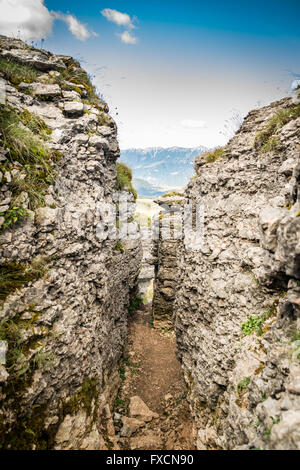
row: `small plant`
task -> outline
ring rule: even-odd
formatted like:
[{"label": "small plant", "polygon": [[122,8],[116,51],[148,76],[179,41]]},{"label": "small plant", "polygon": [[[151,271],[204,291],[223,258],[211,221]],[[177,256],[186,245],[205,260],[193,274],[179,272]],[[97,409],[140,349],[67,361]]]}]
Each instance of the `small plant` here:
[{"label": "small plant", "polygon": [[244,335],[244,336],[248,336],[252,334],[253,331],[255,331],[259,337],[262,333],[262,319],[253,315],[248,315],[248,320],[242,323],[241,328]]},{"label": "small plant", "polygon": [[244,392],[248,387],[250,383],[251,379],[249,377],[245,377],[238,383],[237,388],[237,392],[240,394]]},{"label": "small plant", "polygon": [[278,299],[275,299],[273,303],[270,308],[266,312],[259,316],[250,315],[248,316],[248,320],[244,322],[242,322],[241,328],[244,335],[245,336],[250,336],[254,330],[257,336],[261,336],[263,333],[263,325],[266,320],[270,318],[275,316],[277,311]]},{"label": "small plant", "polygon": [[8,227],[13,225],[17,223],[22,219],[27,216],[28,213],[26,209],[21,205],[19,206],[14,206],[6,211],[7,212],[0,213],[0,216],[3,216],[5,221],[4,222],[1,228],[0,233]]},{"label": "small plant", "polygon": [[266,438],[269,438],[271,434],[271,428],[269,428],[265,430],[264,434]]},{"label": "small plant", "polygon": [[223,146],[222,148],[218,148],[206,154],[204,154],[206,162],[209,163],[210,163],[214,162],[223,157],[224,157],[225,153],[225,150]]},{"label": "small plant", "polygon": [[126,406],[125,405],[125,401],[119,398],[117,398],[116,401],[116,405],[118,408]]},{"label": "small plant", "polygon": [[124,249],[122,244],[119,240],[113,248],[114,251],[118,251],[122,253],[124,253]]}]

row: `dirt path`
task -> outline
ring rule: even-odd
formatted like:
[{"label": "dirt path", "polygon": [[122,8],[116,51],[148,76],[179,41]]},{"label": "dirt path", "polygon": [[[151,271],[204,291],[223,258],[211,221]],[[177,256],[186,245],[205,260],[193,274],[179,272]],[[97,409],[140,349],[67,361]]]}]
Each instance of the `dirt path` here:
[{"label": "dirt path", "polygon": [[[186,399],[186,390],[184,381],[182,376],[181,367],[175,356],[175,338],[152,328],[150,324],[150,307],[137,311],[130,322],[128,344],[125,354],[124,365],[120,372],[123,379],[123,384],[116,402],[115,417],[115,428],[119,438],[119,445],[121,449],[182,450],[194,449],[192,425],[189,409]],[[142,400],[156,416],[149,420],[142,416],[134,415],[131,408],[131,398],[137,396]]]}]

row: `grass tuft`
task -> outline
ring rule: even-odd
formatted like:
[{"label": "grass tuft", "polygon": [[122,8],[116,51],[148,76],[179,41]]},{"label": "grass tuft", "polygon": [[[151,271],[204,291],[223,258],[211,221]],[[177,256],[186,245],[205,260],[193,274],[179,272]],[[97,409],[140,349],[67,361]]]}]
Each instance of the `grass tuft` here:
[{"label": "grass tuft", "polygon": [[222,148],[218,148],[216,149],[211,152],[204,154],[205,159],[207,163],[211,163],[216,161],[221,158],[224,157],[225,153],[225,150],[223,146]]},{"label": "grass tuft", "polygon": [[116,165],[117,171],[117,176],[116,189],[120,191],[123,190],[127,191],[133,195],[135,200],[137,199],[137,193],[135,189],[133,188],[132,183],[132,172],[130,168],[126,165],[123,163],[119,163],[119,161]]},{"label": "grass tuft", "polygon": [[22,82],[27,83],[31,83],[35,81],[38,75],[37,71],[32,68],[18,63],[12,60],[0,57],[0,69],[4,75],[4,77],[8,80],[14,85],[18,85]]}]

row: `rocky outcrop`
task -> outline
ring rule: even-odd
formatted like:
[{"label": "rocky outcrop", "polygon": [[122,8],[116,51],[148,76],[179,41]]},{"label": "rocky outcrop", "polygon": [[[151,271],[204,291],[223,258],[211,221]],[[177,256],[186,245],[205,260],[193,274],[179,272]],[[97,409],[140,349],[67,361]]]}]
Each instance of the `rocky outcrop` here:
[{"label": "rocky outcrop", "polygon": [[205,205],[204,243],[196,250],[188,250],[181,244],[178,257],[178,284],[175,302],[175,327],[177,339],[177,354],[182,364],[189,389],[189,398],[198,432],[198,449],[300,449],[300,362],[299,320],[300,312],[300,152],[300,112],[297,97],[285,99],[249,113],[240,129],[226,147],[197,158],[195,164],[197,174],[187,187],[185,196],[189,203]]},{"label": "rocky outcrop", "polygon": [[84,70],[71,57],[55,55],[29,47],[21,41],[0,37],[0,73],[5,85],[6,103],[1,108],[0,162],[1,169],[0,301],[0,338],[8,347],[5,364],[1,363],[0,386],[0,447],[16,449],[105,449],[112,445],[113,436],[110,406],[116,395],[120,380],[118,366],[126,337],[128,306],[134,295],[141,255],[139,241],[118,242],[108,237],[104,240],[97,237],[96,228],[100,220],[99,203],[117,201],[116,182],[116,160],[119,156],[116,125],[108,113],[108,107],[97,95]]}]

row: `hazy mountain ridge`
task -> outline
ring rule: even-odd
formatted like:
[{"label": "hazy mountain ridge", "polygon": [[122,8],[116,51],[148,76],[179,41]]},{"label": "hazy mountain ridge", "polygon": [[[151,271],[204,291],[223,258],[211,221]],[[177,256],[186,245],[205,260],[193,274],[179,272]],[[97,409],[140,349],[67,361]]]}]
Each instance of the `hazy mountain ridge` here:
[{"label": "hazy mountain ridge", "polygon": [[135,180],[143,180],[150,184],[153,188],[143,188],[141,184],[138,193],[141,191],[154,190],[156,197],[161,191],[163,192],[169,188],[176,187],[184,187],[194,173],[194,158],[209,149],[203,146],[193,148],[173,147],[169,148],[155,147],[141,149],[131,148],[122,150],[120,160],[129,166],[133,172],[133,176]]}]

